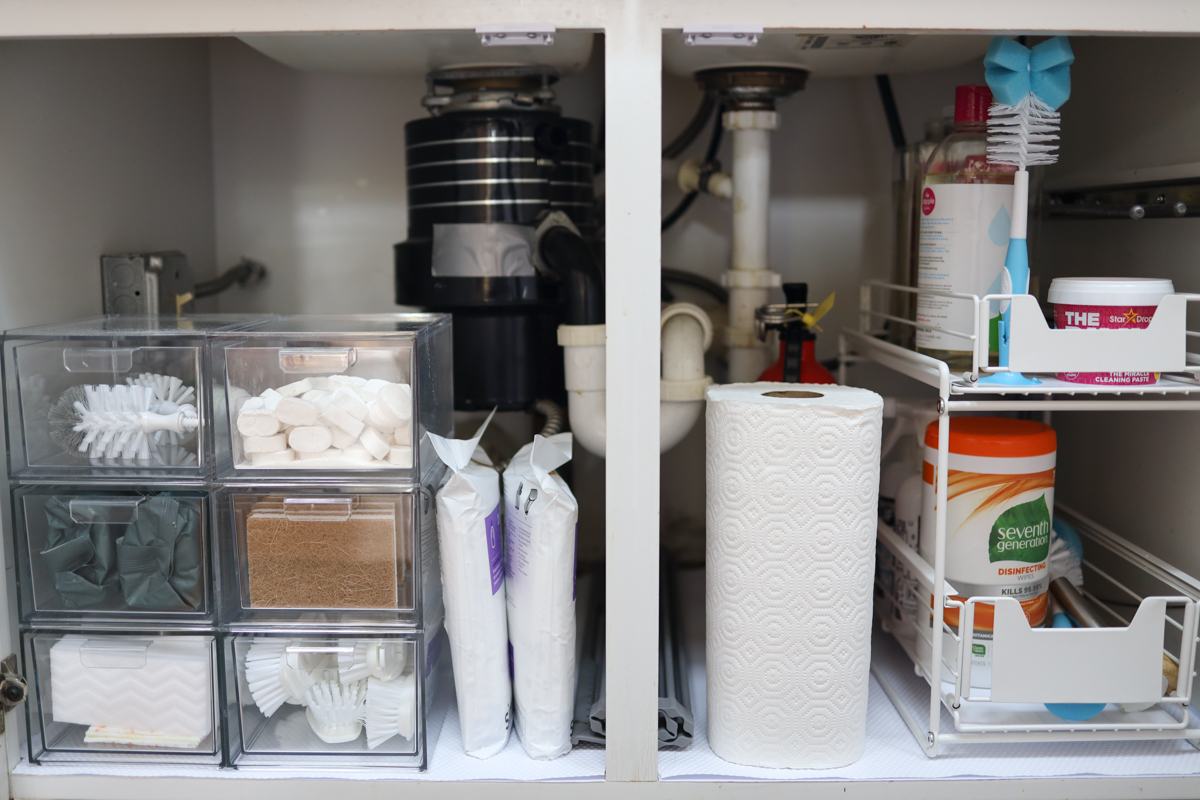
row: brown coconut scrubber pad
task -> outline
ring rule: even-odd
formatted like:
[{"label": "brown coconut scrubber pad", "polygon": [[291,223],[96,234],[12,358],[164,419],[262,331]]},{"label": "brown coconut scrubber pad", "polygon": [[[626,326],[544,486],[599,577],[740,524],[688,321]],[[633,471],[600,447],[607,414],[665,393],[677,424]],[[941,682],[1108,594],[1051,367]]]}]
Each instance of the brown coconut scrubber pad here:
[{"label": "brown coconut scrubber pad", "polygon": [[349,517],[340,519],[319,513],[286,515],[276,497],[255,504],[246,520],[247,557],[251,607],[264,608],[348,609],[397,608],[398,596],[396,508],[392,503],[369,503],[356,507]]}]

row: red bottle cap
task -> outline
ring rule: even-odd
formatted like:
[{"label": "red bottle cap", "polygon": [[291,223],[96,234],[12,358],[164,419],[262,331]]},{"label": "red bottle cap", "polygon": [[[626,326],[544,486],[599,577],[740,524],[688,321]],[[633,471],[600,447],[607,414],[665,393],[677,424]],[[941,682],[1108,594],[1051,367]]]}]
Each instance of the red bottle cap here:
[{"label": "red bottle cap", "polygon": [[955,116],[954,120],[956,125],[967,123],[985,123],[988,118],[988,110],[993,101],[992,91],[986,86],[963,85],[956,87]]}]

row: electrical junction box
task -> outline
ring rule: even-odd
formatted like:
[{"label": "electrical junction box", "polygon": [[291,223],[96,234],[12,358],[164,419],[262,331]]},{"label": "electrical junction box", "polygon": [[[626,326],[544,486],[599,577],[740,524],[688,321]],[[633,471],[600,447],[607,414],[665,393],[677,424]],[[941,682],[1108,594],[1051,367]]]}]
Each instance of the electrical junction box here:
[{"label": "electrical junction box", "polygon": [[195,281],[185,255],[177,250],[154,253],[107,255],[101,257],[103,312],[109,314],[155,316],[159,314],[174,316],[193,313]]}]

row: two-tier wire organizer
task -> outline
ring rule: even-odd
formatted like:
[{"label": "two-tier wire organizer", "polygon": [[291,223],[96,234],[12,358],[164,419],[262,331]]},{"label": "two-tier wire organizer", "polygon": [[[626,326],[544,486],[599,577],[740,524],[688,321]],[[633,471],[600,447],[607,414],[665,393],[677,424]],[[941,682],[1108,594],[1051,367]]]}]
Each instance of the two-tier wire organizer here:
[{"label": "two-tier wire organizer", "polygon": [[[844,383],[847,365],[870,360],[937,389],[938,435],[934,485],[936,497],[932,564],[881,521],[877,540],[918,580],[930,610],[888,627],[929,686],[928,725],[904,688],[904,675],[885,659],[873,657],[872,672],[928,756],[937,756],[941,745],[970,743],[1185,739],[1200,747],[1200,721],[1190,709],[1200,614],[1200,582],[1059,502],[1054,512],[1077,529],[1085,547],[1085,594],[1111,627],[1032,629],[1015,599],[998,597],[961,598],[945,578],[947,485],[951,413],[1041,411],[1048,422],[1050,411],[1200,411],[1200,356],[1187,352],[1187,340],[1200,334],[1186,330],[1187,303],[1200,301],[1200,295],[1173,294],[1163,298],[1148,328],[1137,330],[1050,329],[1035,298],[1028,295],[975,295],[922,290],[871,280],[861,286],[859,331],[847,330],[840,335],[839,382]],[[908,320],[884,311],[897,293],[928,294],[973,305],[972,331],[953,331]],[[946,363],[884,340],[883,321],[951,335],[970,343],[972,370],[954,375]],[[1100,714],[1080,723],[1064,720],[1047,710],[1045,704],[1087,702],[1124,696],[1132,685],[1160,687],[1165,653],[1179,665],[1177,688],[1131,710],[1110,703]],[[1011,656],[993,663],[990,690],[971,686],[971,632],[977,603],[995,604],[994,652]],[[988,311],[993,302],[1010,302],[1012,325],[1008,367],[988,366]],[[1128,386],[1074,384],[1054,378],[1058,372],[1161,372],[1156,384]],[[1009,386],[980,383],[981,376],[1007,370],[1038,375],[1040,385]],[[1070,669],[1028,669],[1029,665],[1070,665]],[[955,730],[942,730],[944,706]],[[959,619],[956,627],[947,623],[947,610]]]}]

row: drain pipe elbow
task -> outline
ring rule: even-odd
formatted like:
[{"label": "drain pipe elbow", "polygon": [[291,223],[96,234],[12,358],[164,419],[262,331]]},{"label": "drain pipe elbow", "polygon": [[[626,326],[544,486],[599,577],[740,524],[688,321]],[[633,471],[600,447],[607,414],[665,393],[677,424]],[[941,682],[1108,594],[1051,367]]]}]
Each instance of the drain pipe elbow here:
[{"label": "drain pipe elbow", "polygon": [[[693,427],[703,409],[706,389],[713,381],[704,374],[703,355],[712,342],[712,325],[706,313],[696,305],[678,302],[664,310],[661,317],[662,363],[660,418],[660,452],[665,452],[679,443]],[[558,342],[564,349],[565,380],[568,397],[568,412],[575,441],[590,452],[601,457],[606,456],[605,328],[603,324],[589,325],[561,325],[558,330]]]}]

